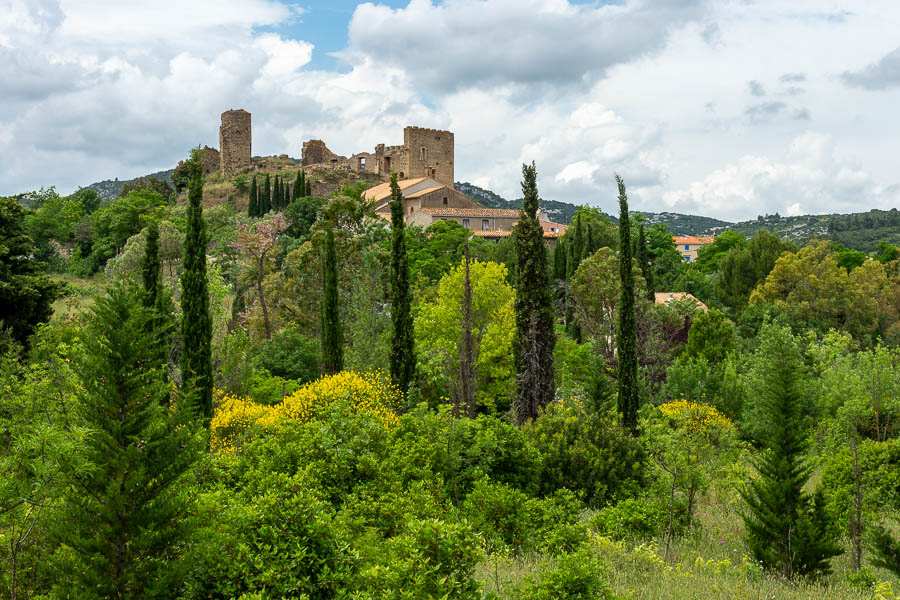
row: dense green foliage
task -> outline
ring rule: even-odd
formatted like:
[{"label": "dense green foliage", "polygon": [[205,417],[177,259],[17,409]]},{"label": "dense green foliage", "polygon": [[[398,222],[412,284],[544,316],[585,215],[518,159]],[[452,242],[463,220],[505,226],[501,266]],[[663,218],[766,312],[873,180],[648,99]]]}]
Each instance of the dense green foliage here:
[{"label": "dense green foliage", "polygon": [[392,382],[403,392],[407,392],[413,378],[415,366],[414,343],[414,331],[411,311],[412,297],[410,286],[408,258],[407,254],[403,198],[397,182],[396,174],[391,175],[391,230],[392,234],[391,257],[391,293],[390,297],[392,326],[390,368]]},{"label": "dense green foliage", "polygon": [[329,227],[326,231],[325,250],[322,263],[324,286],[322,301],[322,349],[324,372],[333,374],[343,370],[343,331],[340,318],[338,291],[337,260],[335,249],[334,231]]},{"label": "dense green foliage", "polygon": [[619,264],[620,296],[618,306],[618,325],[616,331],[616,339],[618,363],[617,381],[618,387],[618,411],[625,427],[634,432],[637,426],[638,395],[636,342],[635,287],[632,263],[631,227],[630,223],[627,196],[623,180],[617,174],[616,178],[619,194]]}]

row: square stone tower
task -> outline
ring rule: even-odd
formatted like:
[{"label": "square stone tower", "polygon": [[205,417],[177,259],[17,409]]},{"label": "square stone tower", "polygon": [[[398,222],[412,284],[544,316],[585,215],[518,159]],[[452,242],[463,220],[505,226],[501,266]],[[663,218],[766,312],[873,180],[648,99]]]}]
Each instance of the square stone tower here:
[{"label": "square stone tower", "polygon": [[454,134],[448,131],[408,126],[404,128],[404,146],[408,153],[408,171],[404,174],[407,178],[430,177],[452,188],[454,184]]},{"label": "square stone tower", "polygon": [[220,172],[222,176],[227,176],[251,165],[251,114],[243,109],[225,111],[221,115],[220,138]]}]

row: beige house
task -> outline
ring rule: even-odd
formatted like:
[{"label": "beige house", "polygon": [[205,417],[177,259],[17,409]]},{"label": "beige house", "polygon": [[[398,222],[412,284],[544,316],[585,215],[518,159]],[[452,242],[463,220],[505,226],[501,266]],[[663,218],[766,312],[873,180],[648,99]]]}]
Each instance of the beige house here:
[{"label": "beige house", "polygon": [[699,249],[703,246],[715,242],[715,236],[673,236],[674,242],[678,251],[686,262],[693,262],[697,261]]},{"label": "beige house", "polygon": [[655,304],[662,305],[667,305],[673,302],[682,301],[689,301],[695,303],[701,311],[708,312],[708,307],[691,294],[682,292],[656,292],[654,295]]},{"label": "beige house", "polygon": [[[508,236],[519,219],[520,211],[516,209],[500,209],[484,207],[455,189],[428,177],[397,181],[403,197],[405,218],[408,223],[427,227],[437,221],[452,220],[473,231],[474,236],[495,241]],[[390,183],[383,183],[364,192],[362,198],[375,204],[376,214],[390,219]],[[565,232],[566,226],[548,221],[543,213],[539,213],[539,218],[544,231],[544,237],[552,247],[555,243],[556,239]]]}]

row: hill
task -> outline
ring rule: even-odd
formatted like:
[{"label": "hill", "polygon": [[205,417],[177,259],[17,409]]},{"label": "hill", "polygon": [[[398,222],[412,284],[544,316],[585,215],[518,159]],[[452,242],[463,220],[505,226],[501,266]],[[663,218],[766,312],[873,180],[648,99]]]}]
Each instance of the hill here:
[{"label": "hill", "polygon": [[[718,228],[723,229],[728,227],[731,223],[708,217],[666,212],[657,213],[636,211],[634,213],[644,216],[650,224],[663,223],[667,225],[668,229],[676,235],[696,235],[711,229]],[[510,200],[505,199],[493,192],[467,182],[456,182],[455,188],[485,206],[492,208],[508,208],[517,209],[521,207],[522,199]],[[541,199],[541,206],[551,219],[560,223],[569,223],[574,218],[576,211],[576,205],[570,203],[553,200]],[[608,215],[614,223],[618,223],[616,215]]]},{"label": "hill", "polygon": [[[90,184],[86,188],[96,190],[100,195],[103,202],[106,202],[118,197],[124,185],[133,183],[142,177],[126,180],[120,180],[117,178],[113,180],[106,180]],[[143,178],[152,178],[163,179],[173,186],[172,177],[174,169],[162,171],[143,176]]]}]

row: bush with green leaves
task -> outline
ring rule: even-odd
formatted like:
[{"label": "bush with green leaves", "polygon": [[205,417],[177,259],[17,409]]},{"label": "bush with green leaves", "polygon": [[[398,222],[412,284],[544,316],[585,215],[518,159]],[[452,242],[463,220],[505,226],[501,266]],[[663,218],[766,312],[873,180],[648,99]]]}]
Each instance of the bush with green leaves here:
[{"label": "bush with green leaves", "polygon": [[538,490],[543,495],[551,494],[557,489],[566,488],[583,495],[583,501],[590,507],[601,507],[611,499],[632,496],[639,490],[644,480],[644,455],[640,444],[620,427],[614,414],[593,411],[577,398],[556,401],[548,406],[539,418],[524,426],[525,437],[540,454],[541,462]]},{"label": "bush with green leaves", "polygon": [[606,567],[601,558],[588,547],[584,546],[577,551],[562,556],[553,563],[545,564],[537,576],[528,578],[516,592],[515,597],[525,600],[612,600],[616,598],[603,575]]},{"label": "bush with green leaves", "polygon": [[275,335],[263,345],[257,358],[257,365],[266,370],[272,375],[305,383],[317,379],[320,374],[319,366],[320,362],[320,346],[318,341],[310,339],[305,336],[296,329],[288,328]]},{"label": "bush with green leaves", "polygon": [[613,505],[605,507],[592,517],[590,523],[592,528],[600,535],[618,540],[631,539],[651,539],[666,528],[668,520],[668,511],[665,505],[654,498],[642,497],[644,498],[626,498]]}]

